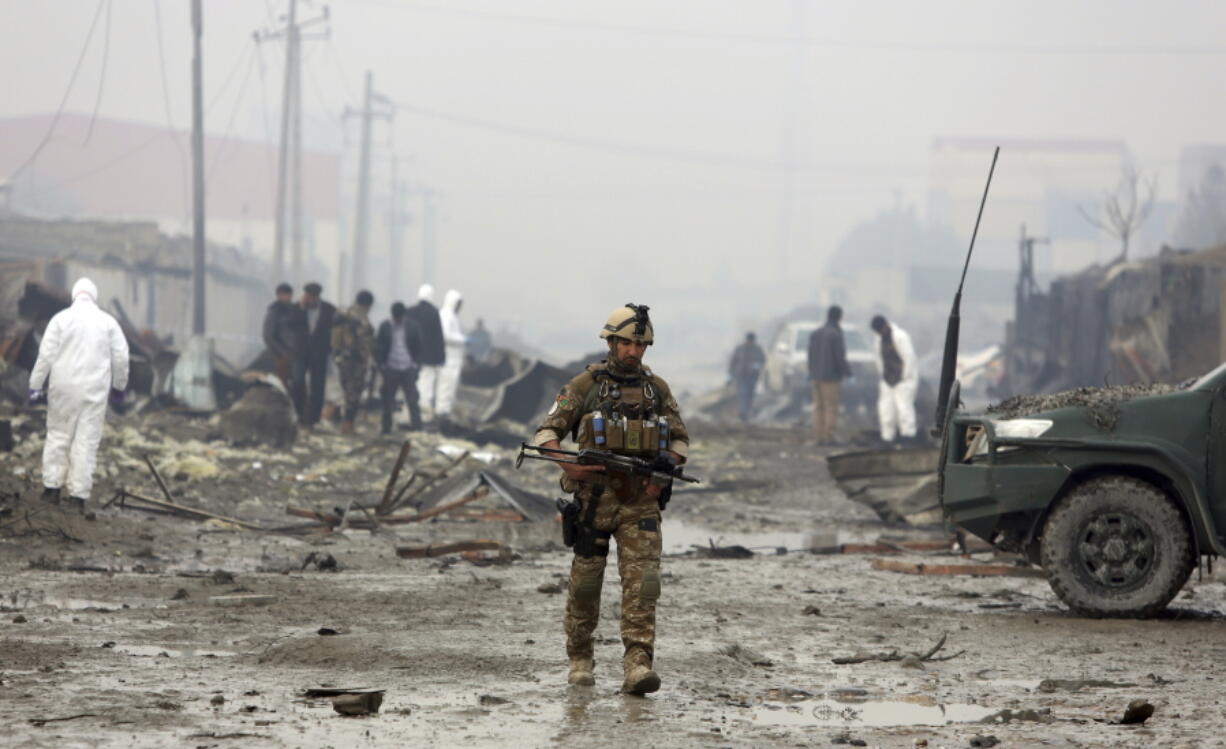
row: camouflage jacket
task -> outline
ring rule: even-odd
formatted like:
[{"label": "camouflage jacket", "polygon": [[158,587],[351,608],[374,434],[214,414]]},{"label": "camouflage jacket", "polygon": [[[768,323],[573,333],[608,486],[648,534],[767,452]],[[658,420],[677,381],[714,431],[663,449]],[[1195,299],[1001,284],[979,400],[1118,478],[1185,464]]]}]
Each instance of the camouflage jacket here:
[{"label": "camouflage jacket", "polygon": [[678,404],[666,382],[645,366],[629,372],[606,361],[588,367],[564,386],[557,395],[554,403],[539,427],[533,440],[534,444],[541,445],[552,440],[562,441],[569,435],[573,438],[584,415],[597,405],[596,389],[603,378],[641,378],[650,383],[656,393],[656,409],[669,423],[671,439],[669,449],[684,458],[688,457],[689,435],[680,413]]},{"label": "camouflage jacket", "polygon": [[336,315],[331,333],[331,346],[334,359],[339,363],[368,363],[374,351],[374,330],[369,321],[367,310],[359,306],[355,305]]}]

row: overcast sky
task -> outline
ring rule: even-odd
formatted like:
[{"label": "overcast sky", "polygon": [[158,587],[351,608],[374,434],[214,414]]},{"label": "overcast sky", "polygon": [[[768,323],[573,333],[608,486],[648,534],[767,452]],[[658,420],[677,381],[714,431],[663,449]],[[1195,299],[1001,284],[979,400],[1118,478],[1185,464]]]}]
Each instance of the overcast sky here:
[{"label": "overcast sky", "polygon": [[[402,154],[410,180],[440,193],[439,282],[468,292],[471,314],[518,322],[554,318],[529,330],[575,344],[586,320],[649,289],[663,326],[670,322],[667,289],[684,283],[706,289],[715,303],[727,284],[776,282],[785,160],[797,166],[787,274],[773,300],[780,308],[806,300],[807,280],[818,276],[831,247],[856,223],[899,201],[924,208],[928,149],[934,136],[1121,138],[1170,196],[1179,146],[1223,139],[1226,105],[1219,83],[1226,56],[1226,5],[1216,2],[1037,1],[619,0],[613,3],[548,0],[342,0],[331,4],[330,39],[307,42],[304,96],[309,144],[331,151],[347,148],[338,112],[358,103],[364,70],[374,70],[376,88],[397,103],[394,131],[381,134],[382,151]],[[187,0],[109,0],[109,52],[99,110],[105,116],[157,124],[189,122],[190,44]],[[253,44],[251,32],[276,26],[287,0],[205,0],[207,130],[257,139],[276,134],[282,46]],[[5,70],[0,116],[52,113],[59,106],[97,7],[95,0],[0,0],[0,69]],[[97,102],[108,13],[105,9],[65,108],[88,114]],[[170,101],[163,97],[155,8],[160,11]],[[730,317],[745,323],[770,316],[757,308]],[[317,16],[323,5],[303,1],[300,15]]]}]

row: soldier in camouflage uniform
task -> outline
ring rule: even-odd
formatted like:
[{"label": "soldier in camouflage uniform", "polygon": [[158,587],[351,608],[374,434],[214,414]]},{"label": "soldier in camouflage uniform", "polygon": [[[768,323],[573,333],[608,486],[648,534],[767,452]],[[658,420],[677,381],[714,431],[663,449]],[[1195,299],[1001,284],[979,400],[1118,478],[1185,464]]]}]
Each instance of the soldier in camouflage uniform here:
[{"label": "soldier in camouflage uniform", "polygon": [[[598,466],[563,465],[562,490],[574,494],[580,505],[578,534],[568,588],[565,627],[570,668],[568,682],[579,685],[593,685],[593,633],[599,617],[600,599],[610,539],[616,539],[621,591],[624,691],[635,695],[657,691],[661,680],[653,669],[656,604],[660,594],[661,512],[668,490],[646,479]],[[643,356],[654,337],[646,306],[628,305],[613,312],[599,336],[608,343],[609,359],[590,366],[564,386],[533,440],[535,445],[555,449],[568,433],[582,447],[591,447],[651,459],[663,456],[674,465],[686,461],[689,437],[668,384],[641,364]]]},{"label": "soldier in camouflage uniform", "polygon": [[331,345],[333,358],[337,367],[344,396],[344,408],[342,434],[353,434],[355,420],[364,390],[374,348],[374,331],[368,317],[373,301],[373,296],[369,291],[363,290],[356,295],[355,304],[336,316],[331,335]]}]

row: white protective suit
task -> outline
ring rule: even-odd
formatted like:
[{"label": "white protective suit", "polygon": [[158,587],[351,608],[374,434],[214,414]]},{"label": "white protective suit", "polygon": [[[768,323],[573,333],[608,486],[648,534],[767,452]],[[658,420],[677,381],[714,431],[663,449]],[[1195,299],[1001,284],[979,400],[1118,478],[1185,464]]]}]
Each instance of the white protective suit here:
[{"label": "white protective suit", "polygon": [[446,353],[446,361],[439,371],[436,400],[436,415],[448,415],[452,410],[460,381],[465,352],[465,336],[458,315],[462,295],[453,289],[446,293],[440,312],[440,316]]},{"label": "white protective suit", "polygon": [[47,432],[43,453],[43,483],[46,488],[60,488],[66,484],[69,496],[88,500],[92,484],[97,450],[102,434],[110,389],[126,390],[129,372],[129,352],[125,337],[115,319],[97,306],[97,288],[88,278],[80,278],[72,288],[72,305],[51,318],[44,332],[36,362],[30,376],[30,390],[41,390],[49,375]]},{"label": "white protective suit", "polygon": [[[918,373],[917,358],[909,334],[894,323],[889,323],[893,341],[902,361],[903,367],[902,379],[892,387],[881,378],[879,385],[878,411],[881,439],[888,442],[899,436],[906,438],[915,437],[917,430],[915,402],[918,385]],[[881,348],[881,337],[878,333],[874,353],[879,376],[884,372]]]},{"label": "white protective suit", "polygon": [[[417,384],[422,417],[428,421],[434,418],[435,412],[439,370],[441,365],[421,365]],[[419,302],[423,300],[434,304],[435,291],[431,284],[426,283],[419,286],[418,297]]]}]

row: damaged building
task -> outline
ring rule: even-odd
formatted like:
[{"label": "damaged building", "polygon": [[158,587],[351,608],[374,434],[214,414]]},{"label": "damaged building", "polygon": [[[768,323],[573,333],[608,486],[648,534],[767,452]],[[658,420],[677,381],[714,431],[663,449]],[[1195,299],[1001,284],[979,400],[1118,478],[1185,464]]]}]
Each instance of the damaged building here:
[{"label": "damaged building", "polygon": [[1226,282],[1226,245],[1199,251],[1164,249],[1156,256],[1137,261],[1093,266],[1077,274],[1053,280],[1048,290],[1042,291],[1024,261],[1018,281],[1014,319],[1006,326],[1006,371],[1000,395],[1062,391],[1078,387],[1179,381],[1202,375],[1226,359],[1226,326],[1222,319],[1222,300]]}]

